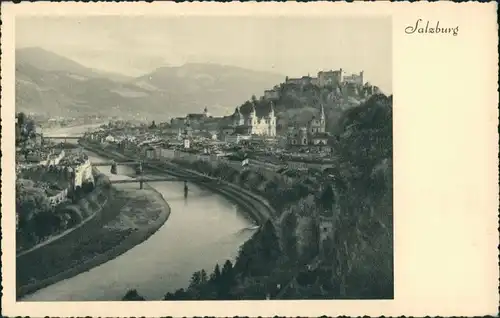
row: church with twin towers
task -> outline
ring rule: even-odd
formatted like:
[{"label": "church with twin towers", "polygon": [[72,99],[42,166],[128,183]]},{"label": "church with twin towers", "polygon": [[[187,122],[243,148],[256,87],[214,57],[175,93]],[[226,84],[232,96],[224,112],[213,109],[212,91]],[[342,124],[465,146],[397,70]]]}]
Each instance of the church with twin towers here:
[{"label": "church with twin towers", "polygon": [[249,135],[258,135],[272,137],[276,137],[276,116],[274,108],[274,104],[271,102],[267,113],[261,116],[258,116],[256,108],[253,102],[250,112],[246,116],[242,114],[238,106],[232,116],[233,118],[233,127],[237,130],[245,133]]}]

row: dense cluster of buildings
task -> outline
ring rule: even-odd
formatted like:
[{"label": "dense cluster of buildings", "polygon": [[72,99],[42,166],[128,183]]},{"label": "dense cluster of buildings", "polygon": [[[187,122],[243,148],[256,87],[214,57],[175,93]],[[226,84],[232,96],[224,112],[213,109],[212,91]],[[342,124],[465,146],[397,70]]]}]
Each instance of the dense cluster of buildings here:
[{"label": "dense cluster of buildings", "polygon": [[277,135],[277,117],[274,109],[274,105],[271,101],[267,109],[262,107],[257,111],[254,102],[248,113],[244,114],[238,106],[230,117],[231,123],[223,126],[211,131],[206,130],[202,131],[193,128],[192,121],[193,119],[199,122],[206,118],[207,110],[202,114],[190,114],[182,119],[183,124],[178,129],[178,139],[183,141],[185,148],[189,148],[193,144],[192,140],[195,133],[199,136],[203,132],[206,139],[217,140],[232,144],[238,144],[244,141],[261,140],[265,140],[279,144],[285,147],[297,150],[301,148],[310,148],[316,151],[330,152],[331,148],[331,137],[326,131],[326,118],[323,106],[322,105],[318,116],[314,116],[305,127],[289,127],[287,134],[280,136]]},{"label": "dense cluster of buildings", "polygon": [[[288,129],[287,133],[279,135],[277,133],[277,117],[272,101],[267,108],[263,107],[256,109],[255,104],[245,113],[238,106],[230,117],[229,124],[221,126],[211,130],[205,129],[199,129],[191,123],[195,120],[198,124],[204,119],[210,118],[202,115],[207,114],[206,108],[203,114],[190,114],[182,119],[182,125],[175,126],[177,130],[175,139],[186,149],[192,148],[199,140],[214,143],[222,142],[227,144],[256,143],[265,143],[274,147],[272,148],[286,148],[292,151],[297,151],[304,150],[316,152],[325,152],[329,153],[332,149],[331,144],[331,136],[326,131],[326,117],[324,108],[321,107],[319,114],[311,119],[308,124],[302,127],[295,126]],[[114,136],[99,136],[103,141],[118,142],[124,139],[131,139],[136,137]],[[170,136],[172,141],[174,136]],[[151,138],[150,142],[155,142]],[[174,119],[178,121],[181,119]]]},{"label": "dense cluster of buildings", "polygon": [[221,127],[219,134],[221,140],[232,143],[238,143],[242,140],[249,140],[253,137],[262,138],[276,138],[276,126],[277,120],[273,103],[271,102],[268,109],[260,109],[261,113],[258,113],[253,102],[249,113],[247,114],[242,113],[241,108],[237,107],[231,117],[233,124]]},{"label": "dense cluster of buildings", "polygon": [[[244,114],[238,106],[230,117],[215,117],[209,116],[206,106],[202,114],[189,114],[184,117],[179,117],[172,119],[170,124],[171,128],[178,130],[178,137],[184,140],[186,147],[189,147],[190,141],[195,133],[198,135],[203,134],[205,138],[231,143],[238,143],[242,140],[249,140],[253,136],[275,138],[277,135],[276,131],[277,119],[272,102],[267,110],[257,110],[254,103],[249,113]],[[221,125],[221,123],[229,123],[226,125]]]},{"label": "dense cluster of buildings", "polygon": [[[282,85],[264,92],[264,96],[259,102],[255,99],[251,102],[245,103],[244,107],[236,107],[232,115],[219,117],[211,116],[206,106],[201,113],[190,113],[185,116],[174,118],[164,127],[160,124],[157,128],[159,136],[144,137],[149,133],[138,134],[131,131],[127,133],[124,129],[120,134],[92,136],[102,142],[125,143],[133,143],[139,145],[146,143],[154,143],[167,140],[169,145],[178,148],[194,150],[199,147],[204,151],[213,144],[224,143],[230,145],[236,145],[257,143],[268,144],[269,148],[298,153],[321,153],[330,154],[333,148],[333,138],[326,130],[326,116],[324,106],[321,106],[319,112],[305,125],[290,125],[277,116],[274,101],[280,97]],[[335,90],[341,89],[345,86],[365,87],[370,84],[364,82],[364,74],[362,70],[359,74],[348,74],[342,69],[337,70],[323,71],[318,72],[317,77],[305,76],[298,78],[286,78],[285,84],[304,86],[309,85],[315,85],[319,87],[331,87]],[[137,139],[139,135],[143,136],[142,141]]]},{"label": "dense cluster of buildings", "polygon": [[[251,108],[246,106],[245,114],[241,107],[237,107],[232,115],[223,117],[211,117],[206,106],[202,113],[188,114],[184,117],[178,117],[171,120],[170,126],[179,130],[178,138],[183,140],[187,149],[192,144],[191,139],[194,132],[204,132],[210,135],[210,138],[229,143],[238,144],[244,141],[249,141],[258,139],[279,140],[278,144],[290,149],[299,150],[306,148],[314,151],[327,152],[331,151],[332,138],[326,131],[326,122],[325,111],[322,105],[318,114],[305,125],[301,126],[290,126],[277,116],[273,102],[280,98],[282,91],[282,84],[264,92],[263,98],[264,102],[260,102],[257,108],[255,99],[251,104]],[[363,70],[357,74],[348,74],[342,69],[317,72],[317,77],[305,76],[298,78],[286,78],[284,84],[301,86],[312,85],[319,87],[332,87],[334,92],[342,91],[365,92],[370,96],[375,88],[365,82]],[[288,130],[284,128],[288,125]]]},{"label": "dense cluster of buildings", "polygon": [[22,183],[28,180],[34,181],[34,186],[45,191],[50,205],[54,207],[65,202],[68,198],[68,194],[79,187],[82,188],[85,183],[95,183],[91,164],[86,155],[79,150],[71,149],[62,149],[57,143],[53,143],[44,139],[41,131],[36,129],[34,122],[23,115],[16,117],[16,182]]},{"label": "dense cluster of buildings", "polygon": [[289,148],[294,149],[298,149],[304,147],[308,147],[318,151],[331,152],[332,146],[332,139],[329,133],[326,132],[326,119],[323,106],[321,106],[319,117],[314,116],[305,127],[290,127],[287,136],[287,143]]}]

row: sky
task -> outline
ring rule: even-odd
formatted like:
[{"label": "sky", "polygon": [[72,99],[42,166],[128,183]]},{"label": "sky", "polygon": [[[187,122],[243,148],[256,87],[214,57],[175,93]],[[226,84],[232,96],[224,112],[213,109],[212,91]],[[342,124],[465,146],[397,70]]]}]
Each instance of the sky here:
[{"label": "sky", "polygon": [[134,76],[140,76],[162,66],[175,66],[187,63],[213,63],[238,66],[254,70],[276,72],[285,76],[298,77],[309,74],[313,77],[318,71],[343,68],[349,73],[358,73],[363,70],[366,79],[387,93],[392,93],[392,26],[390,17],[322,18],[278,17],[253,17],[203,16],[153,17],[96,16],[92,17],[20,17],[16,19],[16,48],[29,47],[39,47],[67,57],[89,67]]}]

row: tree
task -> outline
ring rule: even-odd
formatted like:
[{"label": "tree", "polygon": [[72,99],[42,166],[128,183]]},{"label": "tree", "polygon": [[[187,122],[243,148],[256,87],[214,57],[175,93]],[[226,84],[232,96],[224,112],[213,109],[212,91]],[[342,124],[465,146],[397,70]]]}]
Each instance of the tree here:
[{"label": "tree", "polygon": [[215,283],[220,279],[221,273],[220,269],[219,264],[216,264],[214,270],[214,271],[211,275],[210,280],[211,282],[215,282]]},{"label": "tree", "polygon": [[74,194],[73,201],[74,203],[78,202],[83,196],[84,195],[83,190],[81,186],[76,186],[74,189],[74,191],[73,196]]},{"label": "tree", "polygon": [[35,123],[32,119],[28,119],[27,121],[26,119],[26,137],[33,137],[35,132]]},{"label": "tree", "polygon": [[225,279],[229,278],[227,277],[232,277],[233,273],[233,265],[231,261],[227,259],[223,266],[221,273],[221,277]]},{"label": "tree", "polygon": [[208,280],[208,277],[206,272],[203,268],[200,273],[200,282],[201,284],[205,284]]},{"label": "tree", "polygon": [[359,106],[349,109],[343,113],[339,120],[338,129],[339,140],[336,144],[336,151],[340,156],[342,161],[348,162],[353,169],[357,169],[361,171],[360,177],[366,176],[381,159],[385,158],[392,157],[392,99],[382,94],[377,94],[370,97],[366,102]]},{"label": "tree", "polygon": [[28,180],[20,179],[16,183],[16,212],[19,216],[20,224],[26,225],[28,221],[29,223],[35,215],[46,212],[51,210],[50,201],[49,203],[48,198],[44,190],[35,187],[33,182]]},{"label": "tree", "polygon": [[320,204],[322,208],[326,209],[330,209],[331,207],[334,202],[335,198],[332,186],[328,183],[324,188],[320,196],[319,201]]},{"label": "tree", "polygon": [[138,294],[137,290],[135,289],[131,289],[133,290],[129,290],[122,299],[122,301],[145,301],[145,298]]},{"label": "tree", "polygon": [[263,281],[264,280],[251,277],[246,277],[242,282],[242,283],[235,292],[237,299],[254,300],[262,300],[266,299],[267,290],[266,285]]},{"label": "tree", "polygon": [[90,181],[87,180],[82,183],[82,192],[86,194],[89,193],[91,193],[94,189],[94,183]]},{"label": "tree", "polygon": [[234,285],[235,281],[233,266],[231,261],[227,260],[224,264],[223,268],[222,269],[220,278],[220,282],[218,285],[218,299],[231,299],[231,293],[230,295],[231,287]]},{"label": "tree", "polygon": [[273,179],[267,182],[265,186],[265,192],[271,197],[275,196],[274,195],[277,191],[279,187],[278,183]]},{"label": "tree", "polygon": [[276,232],[276,230],[271,220],[268,220],[260,230],[259,233],[259,238],[260,252],[261,260],[268,263],[275,261],[279,257],[281,253],[279,242]]},{"label": "tree", "polygon": [[18,125],[21,127],[25,125],[27,116],[26,116],[24,112],[19,112],[17,115]]}]

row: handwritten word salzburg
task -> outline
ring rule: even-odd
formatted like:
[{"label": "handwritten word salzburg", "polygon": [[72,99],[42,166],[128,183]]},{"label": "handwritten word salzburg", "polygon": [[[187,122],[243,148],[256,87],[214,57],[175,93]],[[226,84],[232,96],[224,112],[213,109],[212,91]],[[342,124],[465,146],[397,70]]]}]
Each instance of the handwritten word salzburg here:
[{"label": "handwritten word salzburg", "polygon": [[422,19],[418,19],[414,26],[409,26],[405,28],[405,33],[410,34],[418,33],[421,34],[449,34],[454,36],[458,36],[459,26],[453,27],[440,27],[440,22],[432,23],[428,21],[424,24]]}]

